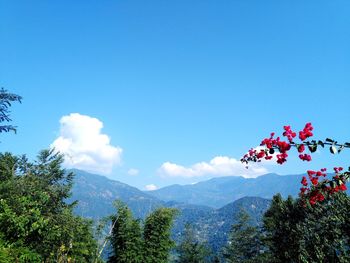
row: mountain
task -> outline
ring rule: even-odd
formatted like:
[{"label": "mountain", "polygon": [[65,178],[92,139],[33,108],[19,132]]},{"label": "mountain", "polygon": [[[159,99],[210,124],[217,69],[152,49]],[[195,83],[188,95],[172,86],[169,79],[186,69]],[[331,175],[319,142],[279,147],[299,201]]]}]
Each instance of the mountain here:
[{"label": "mountain", "polygon": [[148,191],[147,193],[161,200],[168,201],[175,201],[184,203],[209,206],[214,208],[218,208],[246,196],[253,196],[270,199],[277,193],[281,193],[282,196],[287,197],[288,195],[297,196],[300,186],[302,175],[287,175],[283,176],[271,173],[255,178],[245,178],[236,176],[220,177],[190,185],[172,185],[152,191]]},{"label": "mountain", "polygon": [[257,197],[244,197],[228,204],[219,209],[217,209],[203,205],[190,204],[176,201],[163,201],[151,195],[136,188],[115,180],[111,180],[103,176],[93,174],[79,170],[71,170],[75,174],[72,192],[72,196],[69,201],[77,200],[78,204],[75,209],[76,214],[92,219],[96,221],[104,217],[115,213],[115,209],[112,204],[116,199],[120,199],[128,205],[132,211],[135,217],[143,219],[152,211],[158,207],[170,207],[179,209],[179,215],[175,218],[172,234],[174,240],[178,242],[181,238],[185,226],[188,222],[193,226],[200,240],[208,242],[215,252],[227,241],[227,235],[231,226],[235,221],[235,217],[241,208],[245,209],[250,215],[252,219],[252,224],[260,224],[262,216],[270,204],[270,200]]},{"label": "mountain", "polygon": [[180,216],[175,221],[173,231],[173,238],[177,241],[181,240],[182,232],[187,222],[190,223],[194,229],[198,239],[202,241],[207,242],[214,252],[222,248],[226,243],[231,227],[236,221],[238,214],[241,209],[247,211],[250,216],[252,225],[261,225],[263,215],[270,205],[271,200],[258,197],[244,197],[242,198],[230,203],[220,209],[205,208],[198,210],[199,206],[195,206],[193,210],[189,209],[184,203],[180,211]]},{"label": "mountain", "polygon": [[126,184],[118,181],[112,180],[100,175],[93,174],[83,171],[75,169],[71,170],[75,174],[71,200],[78,200],[78,204],[75,209],[75,213],[84,217],[90,218],[97,220],[111,214],[115,213],[115,209],[113,206],[113,202],[117,199],[119,199],[126,203],[133,212],[135,217],[139,218],[143,218],[156,208],[164,205],[164,202],[155,197]]}]

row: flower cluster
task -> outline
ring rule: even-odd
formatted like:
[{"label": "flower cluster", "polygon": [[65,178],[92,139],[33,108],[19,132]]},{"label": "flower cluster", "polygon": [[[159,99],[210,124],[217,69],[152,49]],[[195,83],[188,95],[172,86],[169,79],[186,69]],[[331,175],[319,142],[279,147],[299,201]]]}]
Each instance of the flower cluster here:
[{"label": "flower cluster", "polygon": [[335,193],[341,191],[346,191],[347,189],[345,182],[346,182],[346,177],[350,176],[348,172],[340,173],[343,169],[342,167],[334,167],[335,174],[331,181],[327,180],[319,181],[319,177],[325,177],[327,176],[326,172],[326,168],[324,168],[319,171],[310,171],[312,170],[307,171],[308,176],[311,183],[310,189],[308,186],[308,181],[304,175],[301,181],[302,186],[300,189],[300,196],[303,197],[308,196],[309,203],[314,206],[318,202],[322,202],[328,196],[330,196]]},{"label": "flower cluster", "polygon": [[283,132],[283,136],[287,137],[289,141],[290,142],[291,142],[294,140],[292,139],[296,137],[296,133],[292,131],[290,126],[285,126],[283,127],[285,131]]},{"label": "flower cluster", "polygon": [[306,161],[311,161],[311,155],[307,154],[300,154],[299,157],[301,160]]},{"label": "flower cluster", "polygon": [[[306,149],[304,143],[297,144],[294,140],[296,136],[296,133],[292,131],[291,126],[284,126],[283,136],[287,137],[288,141],[281,140],[280,136],[274,139],[275,133],[271,133],[269,138],[264,138],[259,146],[264,146],[267,148],[258,151],[251,149],[241,160],[242,162],[247,164],[251,161],[256,162],[260,162],[263,157],[266,160],[271,160],[276,149],[280,153],[276,155],[277,160],[275,161],[279,164],[283,164],[287,161],[288,153],[292,146],[296,146],[298,149],[299,154],[300,152],[299,158],[304,161],[311,161],[312,159],[310,154],[304,153]],[[312,132],[313,128],[311,123],[307,123],[302,131],[299,132],[299,137],[302,141],[309,137],[313,135]]]},{"label": "flower cluster", "polygon": [[307,123],[302,131],[299,132],[299,137],[301,141],[303,141],[307,139],[308,138],[313,136],[312,130],[313,130],[312,124],[311,123]]},{"label": "flower cluster", "polygon": [[[311,153],[315,152],[318,146],[325,147],[325,145],[330,146],[330,152],[334,154],[338,153],[345,148],[350,148],[350,143],[339,144],[335,141],[328,138],[324,141],[307,141],[305,140],[313,136],[313,127],[311,123],[307,123],[303,129],[299,133],[300,142],[296,142],[295,139],[297,133],[292,130],[290,126],[284,126],[283,136],[287,138],[287,140],[283,140],[279,137],[274,137],[276,133],[271,133],[270,137],[263,139],[260,145],[265,147],[259,150],[252,149],[242,157],[241,162],[247,164],[250,162],[261,162],[262,159],[271,160],[276,150],[277,152],[275,156],[278,164],[282,164],[287,161],[288,153],[292,147],[296,148],[299,154],[299,158],[304,161],[312,161],[311,155],[304,152],[307,150]],[[315,205],[317,202],[321,202],[336,192],[347,190],[346,181],[350,179],[350,170],[344,173],[342,167],[334,167],[335,176],[330,180],[326,179],[326,168],[323,168],[318,171],[308,170],[307,172],[308,178],[303,175],[301,182],[300,195],[304,200],[307,199],[311,205]]]}]

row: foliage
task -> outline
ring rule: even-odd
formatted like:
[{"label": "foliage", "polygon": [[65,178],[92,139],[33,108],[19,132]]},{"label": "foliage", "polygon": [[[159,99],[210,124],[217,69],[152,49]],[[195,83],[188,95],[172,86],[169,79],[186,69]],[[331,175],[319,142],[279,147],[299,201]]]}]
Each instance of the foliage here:
[{"label": "foliage", "polygon": [[[9,106],[10,107],[12,102],[17,102],[15,101],[21,102],[22,97],[18,95],[10,93],[2,88],[0,90],[0,123],[3,122],[11,122]],[[16,127],[11,125],[0,125],[0,133],[3,132],[7,132],[12,131],[16,132]]]},{"label": "foliage", "polygon": [[0,153],[0,174],[1,178],[0,185],[0,232],[3,242],[1,246],[3,251],[19,260],[23,257],[25,262],[30,262],[31,258],[36,261],[39,256],[44,262],[61,262],[69,260],[79,262],[91,262],[96,254],[96,243],[93,238],[91,222],[73,215],[72,211],[74,204],[67,204],[65,200],[70,196],[70,191],[72,186],[73,174],[65,172],[61,167],[63,156],[51,150],[43,150],[38,156],[34,163],[29,162],[24,156],[16,157],[9,153]]},{"label": "foliage", "polygon": [[151,263],[155,262],[160,263],[164,263],[168,262],[169,251],[175,246],[175,242],[170,237],[171,233],[171,229],[174,217],[177,213],[177,209],[167,208],[158,208],[147,217],[145,221],[143,233],[144,239],[144,263]]},{"label": "foliage", "polygon": [[250,218],[249,214],[243,209],[238,213],[237,223],[233,224],[229,235],[228,244],[224,247],[223,251],[223,255],[226,261],[230,263],[246,263],[259,262],[260,253],[262,246],[258,227],[251,225]]},{"label": "foliage", "polygon": [[210,251],[207,245],[198,241],[195,235],[194,230],[192,226],[188,224],[186,224],[184,231],[182,240],[180,244],[178,246],[176,250],[178,254],[178,258],[176,262],[181,263],[200,263],[209,262]]},{"label": "foliage", "polygon": [[280,195],[276,195],[273,199],[271,206],[264,216],[264,226],[266,238],[265,243],[268,248],[268,253],[270,256],[270,262],[350,262],[350,250],[349,246],[350,236],[350,198],[344,193],[337,193],[324,202],[305,206],[301,199],[293,200],[290,196],[287,200],[283,200]]},{"label": "foliage", "polygon": [[109,258],[109,262],[130,263],[142,263],[142,235],[141,231],[140,222],[134,219],[130,210],[126,205],[119,201],[115,203],[117,210],[117,215],[113,215],[111,218],[113,225],[111,239],[111,244],[114,252],[112,256]]},{"label": "foliage", "polygon": [[142,229],[140,221],[134,219],[130,210],[125,204],[118,200],[115,204],[117,211],[117,215],[110,216],[112,223],[110,240],[112,247],[112,254],[109,258],[109,262],[128,262],[135,263],[140,262],[144,263],[163,262],[168,262],[168,259],[171,248],[175,245],[174,241],[170,237],[173,220],[177,212],[177,209],[165,208],[159,208],[148,215]]}]

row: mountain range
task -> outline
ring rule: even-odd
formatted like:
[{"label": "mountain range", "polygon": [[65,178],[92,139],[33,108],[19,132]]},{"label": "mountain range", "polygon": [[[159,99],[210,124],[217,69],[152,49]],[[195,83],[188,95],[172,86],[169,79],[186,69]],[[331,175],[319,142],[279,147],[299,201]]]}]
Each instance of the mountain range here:
[{"label": "mountain range", "polygon": [[212,179],[192,185],[173,185],[154,191],[143,191],[121,182],[109,179],[107,177],[73,169],[75,176],[71,200],[77,200],[78,204],[75,209],[76,214],[92,219],[96,222],[106,216],[116,213],[113,203],[116,199],[120,199],[128,205],[135,217],[143,219],[152,211],[158,207],[168,207],[177,208],[180,212],[174,222],[172,234],[176,242],[180,240],[184,227],[188,222],[192,225],[197,234],[198,239],[209,243],[210,247],[215,251],[225,244],[230,229],[240,209],[246,210],[251,217],[252,224],[259,225],[263,215],[269,206],[271,197],[279,191],[284,197],[290,194],[296,196],[299,186],[299,176],[282,176],[271,174],[252,179],[248,179],[241,177],[224,177]]},{"label": "mountain range", "polygon": [[164,206],[164,202],[149,194],[127,184],[114,180],[109,179],[104,176],[93,174],[79,170],[73,169],[71,170],[75,174],[71,200],[78,200],[78,204],[75,209],[75,212],[79,215],[96,220],[99,220],[116,212],[113,206],[113,202],[118,199],[126,203],[133,213],[136,218],[144,218],[157,207]]},{"label": "mountain range", "polygon": [[271,173],[255,178],[245,178],[237,176],[232,176],[213,178],[209,180],[190,185],[173,185],[162,188],[158,190],[148,191],[147,193],[163,201],[175,201],[183,203],[210,206],[208,207],[219,208],[243,197],[252,196],[270,199],[277,193],[281,193],[282,196],[287,197],[288,195],[297,196],[301,185],[300,182],[303,175],[287,175],[283,176]]}]

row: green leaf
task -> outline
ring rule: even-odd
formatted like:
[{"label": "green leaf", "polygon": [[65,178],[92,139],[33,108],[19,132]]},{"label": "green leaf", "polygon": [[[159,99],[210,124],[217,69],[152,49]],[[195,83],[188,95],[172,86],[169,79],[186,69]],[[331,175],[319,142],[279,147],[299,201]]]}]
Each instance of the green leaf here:
[{"label": "green leaf", "polygon": [[329,138],[325,138],[327,139],[324,141],[333,143],[335,141]]},{"label": "green leaf", "polygon": [[313,144],[315,145],[309,145],[308,148],[312,154],[313,153],[317,150],[317,144]]},{"label": "green leaf", "polygon": [[324,148],[324,142],[320,140],[318,141],[318,145],[319,145]]},{"label": "green leaf", "polygon": [[333,145],[330,147],[330,151],[332,154],[336,154],[338,151],[338,150],[335,145]]},{"label": "green leaf", "polygon": [[345,147],[346,146],[342,145],[338,148],[338,153],[340,153]]}]

